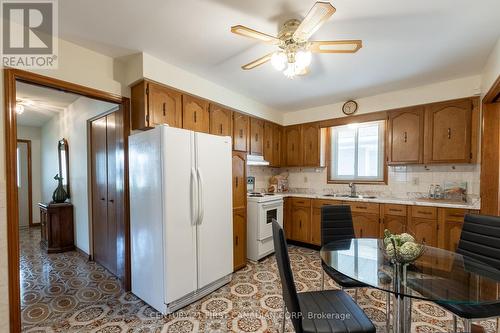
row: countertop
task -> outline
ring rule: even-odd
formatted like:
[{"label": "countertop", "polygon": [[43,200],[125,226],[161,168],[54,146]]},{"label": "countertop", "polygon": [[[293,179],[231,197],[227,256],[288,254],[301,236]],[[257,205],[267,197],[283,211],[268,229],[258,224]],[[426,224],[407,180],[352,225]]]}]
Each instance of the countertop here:
[{"label": "countertop", "polygon": [[321,199],[345,201],[361,202],[378,203],[395,204],[438,207],[447,208],[454,208],[476,210],[480,210],[480,199],[465,203],[452,201],[442,200],[417,199],[401,198],[380,197],[374,198],[360,198],[338,197],[334,197],[321,194],[296,193],[294,192],[282,192],[275,194],[284,197],[299,197],[315,199]]}]

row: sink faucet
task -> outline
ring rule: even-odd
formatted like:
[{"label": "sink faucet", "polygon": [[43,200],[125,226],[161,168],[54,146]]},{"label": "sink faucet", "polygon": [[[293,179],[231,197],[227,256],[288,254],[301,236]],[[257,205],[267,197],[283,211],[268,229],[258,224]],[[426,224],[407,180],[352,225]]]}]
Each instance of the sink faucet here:
[{"label": "sink faucet", "polygon": [[350,196],[352,197],[356,196],[356,186],[355,184],[351,182],[350,184],[349,182],[350,192]]}]

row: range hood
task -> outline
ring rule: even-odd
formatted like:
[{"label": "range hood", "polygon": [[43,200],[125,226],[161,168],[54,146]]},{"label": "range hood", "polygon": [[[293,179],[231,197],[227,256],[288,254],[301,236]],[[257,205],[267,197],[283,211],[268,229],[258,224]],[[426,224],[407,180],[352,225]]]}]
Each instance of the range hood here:
[{"label": "range hood", "polygon": [[247,165],[262,166],[268,166],[270,163],[268,161],[264,160],[263,156],[259,155],[252,155],[248,154],[247,157]]}]

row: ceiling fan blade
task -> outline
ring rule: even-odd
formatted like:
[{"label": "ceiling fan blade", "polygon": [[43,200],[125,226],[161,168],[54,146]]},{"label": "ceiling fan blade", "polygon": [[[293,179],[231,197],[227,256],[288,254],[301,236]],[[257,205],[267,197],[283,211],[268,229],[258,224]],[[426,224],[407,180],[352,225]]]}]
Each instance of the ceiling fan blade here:
[{"label": "ceiling fan blade", "polygon": [[275,52],[273,52],[251,62],[247,64],[242,66],[242,69],[247,70],[249,70],[259,66],[271,60],[271,58],[274,53]]},{"label": "ceiling fan blade", "polygon": [[324,24],[324,22],[334,14],[336,10],[329,2],[316,2],[294,33],[293,38],[297,41],[305,41]]},{"label": "ceiling fan blade", "polygon": [[261,41],[270,44],[279,44],[280,40],[277,38],[267,34],[257,31],[241,25],[238,25],[231,27],[231,32],[236,34]]},{"label": "ceiling fan blade", "polygon": [[362,46],[362,40],[343,40],[341,41],[313,41],[309,43],[309,50],[314,53],[354,53],[358,51]]}]

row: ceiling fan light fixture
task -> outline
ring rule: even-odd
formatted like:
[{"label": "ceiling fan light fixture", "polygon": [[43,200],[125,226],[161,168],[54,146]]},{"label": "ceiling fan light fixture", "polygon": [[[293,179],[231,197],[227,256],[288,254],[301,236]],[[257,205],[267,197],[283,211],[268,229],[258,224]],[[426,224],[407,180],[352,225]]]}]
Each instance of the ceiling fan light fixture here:
[{"label": "ceiling fan light fixture", "polygon": [[296,65],[299,69],[304,69],[308,67],[311,63],[312,58],[312,54],[310,51],[306,50],[300,50],[296,53],[295,57]]},{"label": "ceiling fan light fixture", "polygon": [[287,57],[285,53],[283,52],[278,52],[274,53],[271,59],[271,63],[274,68],[278,71],[282,71],[286,68],[287,64]]}]

